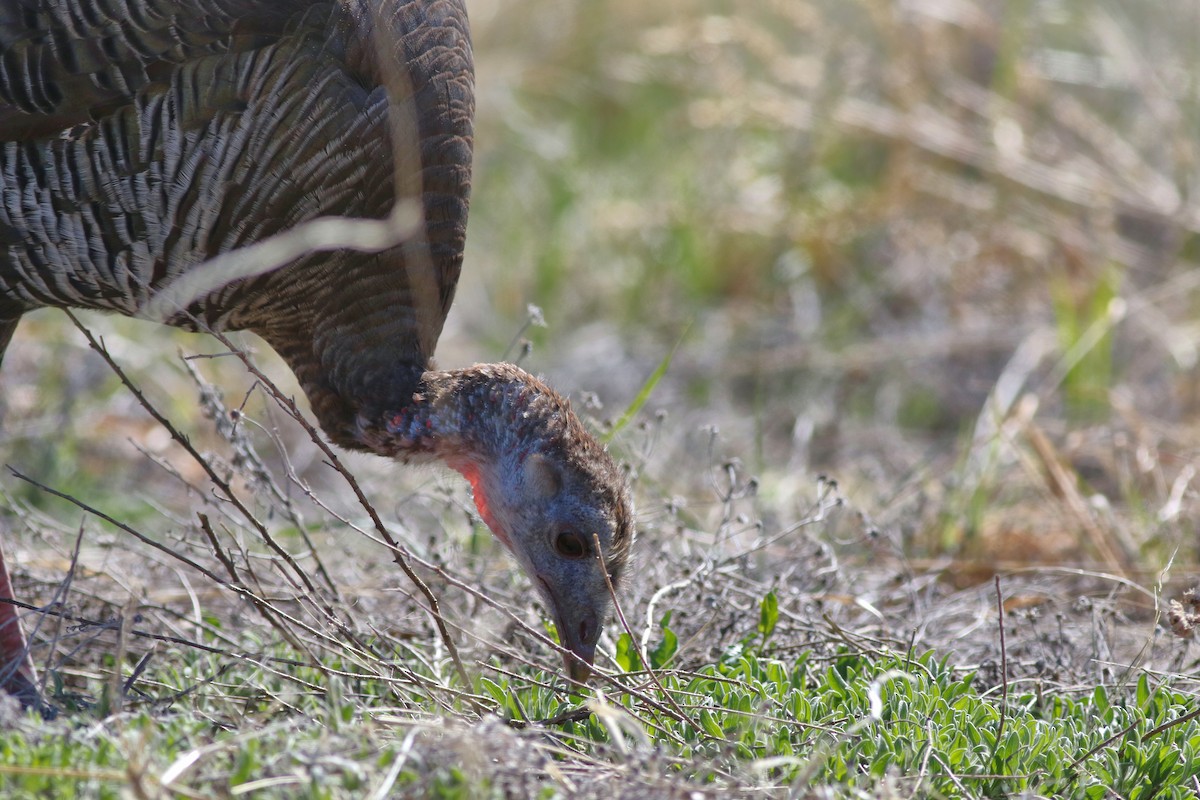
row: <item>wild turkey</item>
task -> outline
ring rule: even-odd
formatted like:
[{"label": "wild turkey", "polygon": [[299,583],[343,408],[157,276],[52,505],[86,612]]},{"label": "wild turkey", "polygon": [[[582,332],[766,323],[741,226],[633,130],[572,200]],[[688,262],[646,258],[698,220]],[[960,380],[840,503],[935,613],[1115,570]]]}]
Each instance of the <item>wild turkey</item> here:
[{"label": "wild turkey", "polygon": [[[405,462],[438,458],[469,480],[482,518],[523,567],[555,618],[572,678],[586,680],[609,601],[605,571],[614,583],[621,577],[632,541],[632,513],[622,475],[558,393],[513,365],[498,364],[438,372],[430,361],[460,274],[468,207],[474,102],[471,51],[463,0],[0,0],[0,357],[22,313],[42,307],[88,307],[134,316],[214,257],[320,217],[386,218],[410,186],[424,217],[414,236],[379,252],[337,250],[305,253],[285,265],[205,289],[165,315],[170,325],[192,329],[251,330],[269,343],[293,368],[326,435],[341,447],[375,452]],[[11,649],[1,657],[14,669],[27,662]],[[18,673],[7,684],[27,697],[29,688]]]}]

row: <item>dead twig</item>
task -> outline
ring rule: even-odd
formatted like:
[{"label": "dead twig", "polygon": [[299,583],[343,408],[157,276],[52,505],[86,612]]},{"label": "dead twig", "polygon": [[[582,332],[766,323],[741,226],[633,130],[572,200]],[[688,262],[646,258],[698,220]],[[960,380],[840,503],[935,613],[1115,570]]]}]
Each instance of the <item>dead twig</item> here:
[{"label": "dead twig", "polygon": [[[292,398],[280,391],[268,377],[258,369],[251,359],[219,331],[210,331],[214,336],[237,355],[249,372],[258,379],[280,406],[297,421],[325,456],[329,465],[346,481],[378,533],[391,550],[395,562],[424,597],[428,605],[427,609],[452,660],[463,685],[469,687],[471,683],[456,646],[450,636],[437,599],[426,583],[415,572],[408,563],[411,553],[396,541],[363,491],[354,476],[344,466],[336,454],[315,427],[305,418]],[[484,714],[484,709],[480,706],[477,711]]]}]

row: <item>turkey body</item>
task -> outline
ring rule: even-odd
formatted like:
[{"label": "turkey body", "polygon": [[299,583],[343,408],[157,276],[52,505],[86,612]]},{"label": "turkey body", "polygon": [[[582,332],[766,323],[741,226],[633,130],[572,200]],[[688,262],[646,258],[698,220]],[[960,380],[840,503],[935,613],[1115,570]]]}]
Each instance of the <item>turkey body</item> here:
[{"label": "turkey body", "polygon": [[523,566],[558,623],[568,670],[578,680],[587,676],[610,592],[623,569],[632,539],[631,509],[622,475],[559,394],[510,364],[438,372],[430,362],[461,271],[470,185],[474,82],[466,17],[461,0],[0,0],[0,358],[22,314],[42,307],[80,307],[137,316],[214,258],[320,218],[385,219],[401,201],[417,208],[419,221],[403,240],[370,252],[336,249],[314,250],[184,295],[162,315],[171,325],[198,330],[250,330],[265,339],[293,368],[325,433],[337,444],[406,461],[437,458],[469,478],[483,519]]},{"label": "turkey body", "polygon": [[[425,230],[408,241],[380,253],[324,252],[218,288],[179,307],[168,320],[180,327],[254,331],[280,352],[300,378],[327,433],[344,446],[361,447],[351,434],[356,413],[397,406],[413,391],[433,352],[459,276],[468,207],[473,106],[471,56],[464,9],[457,0],[326,3],[192,0],[119,4],[128,16],[116,20],[108,4],[85,0],[4,0],[0,20],[0,338],[6,341],[22,312],[45,306],[84,307],[137,316],[155,294],[211,258],[320,217],[384,218],[394,206],[397,185],[413,187],[424,208]],[[417,120],[406,129],[388,124],[392,108]]]}]

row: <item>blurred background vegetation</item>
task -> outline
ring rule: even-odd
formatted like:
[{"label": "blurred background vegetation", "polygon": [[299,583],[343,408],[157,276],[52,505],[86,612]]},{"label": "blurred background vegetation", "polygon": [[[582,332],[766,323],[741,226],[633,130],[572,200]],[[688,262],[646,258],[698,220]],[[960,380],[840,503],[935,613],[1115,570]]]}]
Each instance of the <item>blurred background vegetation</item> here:
[{"label": "blurred background vegetation", "polygon": [[[837,479],[871,534],[915,562],[955,556],[965,580],[979,579],[998,564],[1067,563],[1154,574],[1173,558],[1195,564],[1199,542],[1195,466],[1200,448],[1200,271],[1200,163],[1200,6],[1190,2],[885,0],[472,1],[478,80],[476,175],[466,268],[438,355],[444,367],[522,354],[519,337],[533,344],[521,363],[564,389],[602,424],[617,418],[677,345],[669,369],[638,418],[614,443],[638,476],[640,519],[651,534],[681,507],[718,514],[711,473],[735,458],[779,518],[794,518],[811,501],[819,473]],[[175,448],[57,311],[29,316],[6,358],[2,392],[4,460],[46,483],[99,500],[110,514],[171,513],[187,492],[138,447],[171,464]],[[215,437],[199,419],[198,391],[175,352],[220,352],[213,341],[130,321],[87,317],[140,384],[200,441]],[[233,358],[191,362],[272,424],[277,420]],[[394,495],[441,480],[361,457],[351,462]],[[24,513],[61,506],[32,488],[6,476],[7,505]],[[292,466],[318,483],[319,452],[290,433]],[[530,303],[542,309],[546,326],[526,326]]]},{"label": "blurred background vegetation", "polygon": [[502,350],[529,302],[544,309],[549,327],[535,330],[533,364],[572,389],[595,391],[615,414],[680,338],[682,342],[649,407],[670,413],[646,474],[669,482],[664,466],[706,443],[702,425],[720,426],[725,454],[738,456],[784,504],[819,472],[835,477],[859,507],[912,558],[952,554],[1014,561],[1068,561],[1157,570],[1176,549],[1192,563],[1196,555],[1197,374],[1200,138],[1200,5],[1080,0],[855,2],[668,0],[656,3],[616,1],[597,4],[475,3],[480,95],[479,153],[469,261],[455,333]]}]

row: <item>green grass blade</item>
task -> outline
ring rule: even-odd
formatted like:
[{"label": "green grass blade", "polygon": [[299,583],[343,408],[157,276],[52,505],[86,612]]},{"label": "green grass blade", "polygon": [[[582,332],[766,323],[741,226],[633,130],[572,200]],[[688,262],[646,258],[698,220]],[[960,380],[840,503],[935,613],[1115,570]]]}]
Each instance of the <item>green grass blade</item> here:
[{"label": "green grass blade", "polygon": [[606,445],[633,420],[643,407],[659,382],[665,375],[675,354],[691,327],[690,322],[675,343],[657,367],[644,383],[636,396],[609,432],[600,437],[602,443]]}]

